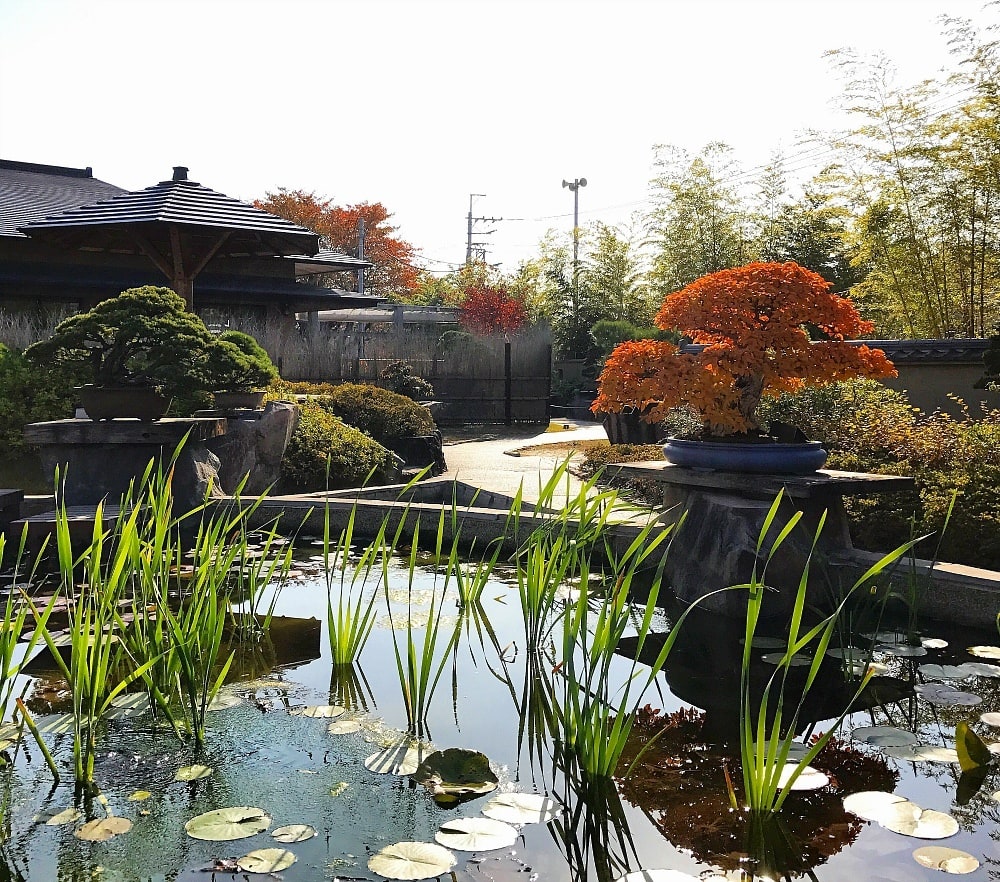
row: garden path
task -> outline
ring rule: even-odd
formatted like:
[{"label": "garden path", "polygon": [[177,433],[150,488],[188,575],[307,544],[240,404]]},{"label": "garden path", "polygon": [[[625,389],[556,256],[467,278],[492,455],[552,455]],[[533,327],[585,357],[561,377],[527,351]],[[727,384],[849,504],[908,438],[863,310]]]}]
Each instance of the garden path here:
[{"label": "garden path", "polygon": [[[607,439],[603,427],[598,423],[559,420],[551,423],[549,429],[541,432],[537,426],[477,426],[444,430],[444,452],[448,468],[446,476],[483,489],[513,497],[522,485],[524,501],[536,502],[541,488],[566,457],[564,442]],[[560,498],[572,497],[579,491],[582,481],[568,473],[559,492]],[[542,445],[551,447],[553,452],[537,451],[521,454],[516,451]]]}]

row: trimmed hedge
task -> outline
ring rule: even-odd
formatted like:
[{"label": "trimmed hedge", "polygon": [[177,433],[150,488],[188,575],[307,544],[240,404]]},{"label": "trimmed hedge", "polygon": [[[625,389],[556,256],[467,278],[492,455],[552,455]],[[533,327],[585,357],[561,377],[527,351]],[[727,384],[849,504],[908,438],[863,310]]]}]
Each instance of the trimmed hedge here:
[{"label": "trimmed hedge", "polygon": [[357,428],[379,441],[406,437],[432,435],[437,429],[428,409],[407,397],[374,385],[347,383],[338,385],[282,382],[272,387],[278,394],[307,395],[312,396],[312,401],[348,424]]},{"label": "trimmed hedge", "polygon": [[[386,482],[396,478],[396,457],[372,438],[344,422],[315,403],[307,402],[301,406],[298,424],[291,438],[282,461],[282,482],[286,490],[309,492],[331,489],[342,489]],[[329,480],[326,474],[329,461]]]}]

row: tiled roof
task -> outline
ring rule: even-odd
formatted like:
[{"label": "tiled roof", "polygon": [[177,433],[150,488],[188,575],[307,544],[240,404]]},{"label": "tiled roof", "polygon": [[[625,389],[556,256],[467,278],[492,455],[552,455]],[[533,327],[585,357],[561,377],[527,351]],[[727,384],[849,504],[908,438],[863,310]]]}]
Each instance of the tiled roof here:
[{"label": "tiled roof", "polygon": [[301,255],[296,255],[286,258],[295,262],[295,276],[317,275],[346,269],[353,270],[360,268],[369,268],[375,265],[370,262],[344,253],[327,249],[323,249],[313,256]]},{"label": "tiled roof", "polygon": [[138,191],[121,192],[106,200],[76,207],[44,219],[22,225],[20,229],[29,235],[59,236],[64,242],[81,241],[88,231],[108,230],[141,224],[174,224],[196,228],[234,231],[232,240],[227,242],[224,253],[241,254],[297,254],[313,252],[318,248],[318,236],[307,229],[187,179],[185,168],[177,167],[172,179]]},{"label": "tiled roof", "polygon": [[17,227],[66,210],[112,197],[125,192],[122,188],[94,178],[91,168],[80,169],[0,159],[0,236],[22,236]]},{"label": "tiled roof", "polygon": [[964,338],[947,339],[883,340],[865,340],[852,342],[862,343],[872,348],[882,349],[893,363],[912,363],[923,362],[946,363],[969,363],[982,364],[984,353],[989,345],[988,339]]}]

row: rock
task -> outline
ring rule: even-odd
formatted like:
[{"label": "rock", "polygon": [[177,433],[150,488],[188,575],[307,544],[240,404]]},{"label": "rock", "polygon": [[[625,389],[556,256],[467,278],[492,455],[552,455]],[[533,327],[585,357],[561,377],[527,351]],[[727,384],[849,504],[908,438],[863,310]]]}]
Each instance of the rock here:
[{"label": "rock", "polygon": [[429,475],[436,476],[442,474],[447,468],[443,451],[442,437],[439,430],[432,435],[422,436],[412,436],[386,440],[381,443],[399,457],[406,467],[421,469],[430,466]]},{"label": "rock", "polygon": [[210,440],[209,446],[221,462],[219,477],[222,489],[228,494],[232,494],[246,476],[247,480],[241,492],[245,495],[259,495],[280,480],[281,461],[298,420],[299,409],[294,403],[283,401],[267,402],[263,410],[251,412],[248,417],[229,417],[227,435]]},{"label": "rock", "polygon": [[202,444],[186,446],[182,450],[175,466],[172,484],[175,512],[180,514],[197,508],[207,497],[211,499],[223,498],[226,494],[220,484],[220,459]]}]

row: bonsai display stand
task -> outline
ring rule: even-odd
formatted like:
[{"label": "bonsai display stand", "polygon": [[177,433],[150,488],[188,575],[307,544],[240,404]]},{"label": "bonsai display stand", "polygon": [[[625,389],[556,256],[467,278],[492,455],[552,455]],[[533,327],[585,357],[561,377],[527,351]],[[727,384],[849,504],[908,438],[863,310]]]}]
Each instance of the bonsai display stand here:
[{"label": "bonsai display stand", "polygon": [[[832,573],[822,573],[827,559],[853,548],[843,497],[913,490],[916,482],[910,477],[824,470],[807,475],[767,475],[687,468],[662,461],[610,465],[611,473],[619,477],[653,482],[662,486],[664,511],[660,520],[675,527],[665,566],[665,581],[681,602],[692,602],[701,598],[700,607],[740,617],[746,610],[746,592],[721,590],[748,582],[755,572],[775,591],[768,594],[764,607],[766,615],[780,617],[789,614],[803,569],[810,565],[809,599],[820,606],[830,606],[830,590],[838,590]],[[774,541],[797,511],[802,516],[763,571]],[[780,491],[784,497],[757,556],[758,541],[771,506]],[[814,536],[819,533],[811,562]]]},{"label": "bonsai display stand", "polygon": [[[171,418],[153,422],[124,419],[97,422],[89,419],[68,419],[29,424],[25,429],[24,438],[29,444],[38,446],[44,472],[51,475],[59,467],[63,498],[67,506],[95,505],[103,500],[117,503],[133,481],[140,479],[152,459],[166,466],[183,440],[184,444],[174,468],[173,486],[176,505],[193,508],[204,499],[210,479],[217,477],[219,460],[206,446],[207,441],[227,434],[227,419],[218,417]],[[215,484],[212,496],[223,496],[223,491]]]}]

